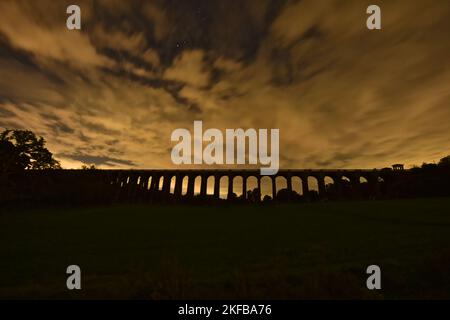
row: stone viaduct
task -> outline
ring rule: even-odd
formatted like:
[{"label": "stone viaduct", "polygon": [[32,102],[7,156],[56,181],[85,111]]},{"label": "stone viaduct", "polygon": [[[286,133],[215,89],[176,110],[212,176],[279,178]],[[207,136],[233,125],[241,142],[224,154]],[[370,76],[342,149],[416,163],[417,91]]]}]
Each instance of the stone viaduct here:
[{"label": "stone viaduct", "polygon": [[[266,179],[265,183],[270,182],[271,188],[270,196],[275,200],[280,189],[277,185],[278,178],[285,179],[284,187],[289,195],[293,189],[293,179],[299,179],[301,186],[301,193],[296,190],[306,201],[312,195],[319,199],[328,197],[331,185],[333,189],[333,195],[337,198],[351,198],[358,197],[364,188],[366,195],[374,198],[386,192],[391,182],[402,173],[391,169],[375,170],[358,169],[336,170],[304,170],[290,169],[280,170],[275,176],[261,176],[258,170],[247,169],[243,170],[193,170],[94,170],[111,184],[117,187],[117,197],[124,200],[134,200],[140,198],[181,200],[200,199],[204,198],[213,199],[232,199],[233,193],[241,194],[240,199],[245,200],[247,196],[248,179],[253,179],[256,183],[257,188],[261,190],[262,179]],[[225,195],[222,186],[226,182],[226,190]],[[311,192],[314,187],[315,191]]]}]

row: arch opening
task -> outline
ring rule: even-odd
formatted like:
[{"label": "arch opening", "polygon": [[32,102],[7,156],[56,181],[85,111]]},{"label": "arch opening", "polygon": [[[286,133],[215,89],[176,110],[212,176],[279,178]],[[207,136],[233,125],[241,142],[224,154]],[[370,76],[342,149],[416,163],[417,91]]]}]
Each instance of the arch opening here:
[{"label": "arch opening", "polygon": [[176,176],[172,176],[170,182],[170,191],[168,191],[172,194],[176,193],[175,192],[176,178],[177,180]]},{"label": "arch opening", "polygon": [[247,199],[250,201],[255,202],[259,202],[261,197],[260,195],[260,191],[258,188],[258,179],[254,176],[250,176],[248,177],[247,178],[246,191]]},{"label": "arch opening", "polygon": [[162,175],[159,179],[158,188],[159,191],[162,191],[163,190],[164,178]]},{"label": "arch opening", "polygon": [[292,176],[294,177],[291,177],[292,191],[296,193],[299,196],[303,194],[302,186],[302,182],[300,177],[296,176]]},{"label": "arch opening", "polygon": [[274,197],[275,199],[280,197],[285,191],[283,190],[287,190],[287,179],[283,176],[278,176],[275,178],[276,194]]},{"label": "arch opening", "polygon": [[188,186],[189,178],[188,176],[184,176],[182,180],[182,189],[181,191],[182,195],[187,195],[188,191]]},{"label": "arch opening", "polygon": [[235,176],[232,181],[233,185],[232,188],[232,192],[238,197],[242,196],[243,182],[243,177],[241,176]]},{"label": "arch opening", "polygon": [[228,176],[222,176],[219,180],[219,197],[222,199],[227,199],[228,195],[229,180]]},{"label": "arch opening", "polygon": [[270,197],[272,200],[274,197],[272,187],[272,180],[271,178],[267,176],[263,176],[261,179],[261,194],[262,200],[270,200],[266,196]]},{"label": "arch opening", "polygon": [[202,177],[199,175],[195,177],[194,184],[194,195],[199,195],[201,191]]},{"label": "arch opening", "polygon": [[314,192],[318,192],[318,181],[316,177],[312,176],[308,176],[307,180],[308,184],[308,190]]},{"label": "arch opening", "polygon": [[215,178],[214,176],[209,176],[206,181],[207,185],[206,186],[206,194],[208,195],[212,195],[214,194],[214,190]]}]

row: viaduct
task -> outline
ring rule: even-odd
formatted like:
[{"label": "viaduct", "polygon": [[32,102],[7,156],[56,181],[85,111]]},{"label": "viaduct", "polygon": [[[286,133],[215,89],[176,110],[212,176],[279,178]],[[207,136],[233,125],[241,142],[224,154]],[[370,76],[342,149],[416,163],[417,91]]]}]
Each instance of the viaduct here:
[{"label": "viaduct", "polygon": [[[239,199],[246,200],[248,191],[249,179],[256,181],[256,186],[260,191],[263,179],[265,185],[271,185],[269,195],[275,200],[281,189],[287,190],[286,194],[291,195],[294,190],[306,200],[313,195],[318,199],[329,197],[331,192],[335,198],[354,198],[360,196],[363,191],[366,197],[375,198],[387,192],[390,185],[402,174],[403,170],[390,169],[374,170],[363,169],[331,170],[309,170],[289,169],[281,170],[274,176],[261,176],[259,169],[235,170],[193,170],[94,170],[91,174],[100,175],[102,180],[115,187],[117,192],[116,197],[125,200],[133,200],[138,198],[182,200],[198,199],[207,198],[212,200],[221,198],[231,200],[237,194],[241,195]],[[296,178],[301,187],[301,191],[293,189],[293,182]],[[283,187],[279,186],[279,179],[284,180]],[[224,186],[226,191],[224,195]]]},{"label": "viaduct", "polygon": [[154,170],[30,170],[11,176],[0,184],[0,202],[88,203],[133,202],[183,202],[206,203],[217,201],[224,202],[256,202],[272,200],[279,201],[305,201],[355,199],[376,199],[388,197],[395,191],[396,182],[408,172],[395,167],[391,168],[369,170],[365,169],[326,170],[288,169],[279,170],[277,174],[272,176],[261,176],[259,169],[229,170],[222,169]]}]

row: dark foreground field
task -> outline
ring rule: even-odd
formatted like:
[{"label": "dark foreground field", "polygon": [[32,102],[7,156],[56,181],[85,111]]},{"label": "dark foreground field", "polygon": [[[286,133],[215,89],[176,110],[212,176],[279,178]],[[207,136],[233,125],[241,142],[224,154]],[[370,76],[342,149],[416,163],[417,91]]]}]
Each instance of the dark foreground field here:
[{"label": "dark foreground field", "polygon": [[[412,298],[450,298],[450,198],[443,199],[366,202],[328,203],[269,206],[191,207],[155,207],[140,205],[69,209],[44,209],[12,211],[0,213],[0,298],[129,298],[133,299],[214,298],[258,298],[267,299],[354,298],[383,299]],[[380,265],[382,273],[382,291],[369,291],[366,287],[366,267],[371,264]],[[78,264],[82,270],[82,291],[66,290],[66,267],[72,264]]]}]

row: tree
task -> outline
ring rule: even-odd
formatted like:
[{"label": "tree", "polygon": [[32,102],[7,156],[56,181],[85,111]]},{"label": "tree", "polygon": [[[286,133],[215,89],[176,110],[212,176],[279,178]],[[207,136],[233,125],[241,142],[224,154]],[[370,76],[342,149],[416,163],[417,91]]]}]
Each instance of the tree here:
[{"label": "tree", "polygon": [[81,167],[82,170],[96,170],[96,168],[95,164],[88,165],[84,164]]},{"label": "tree", "polygon": [[54,159],[53,155],[45,146],[46,140],[42,137],[37,137],[32,131],[26,130],[5,130],[0,133],[0,173],[6,173],[29,169],[60,169],[61,167],[59,162]]},{"label": "tree", "polygon": [[450,155],[448,156],[447,156],[441,159],[440,160],[438,164],[439,166],[444,167],[450,167]]},{"label": "tree", "polygon": [[0,173],[16,171],[20,170],[25,159],[19,157],[19,155],[16,150],[14,145],[10,141],[4,140],[0,140]]}]

